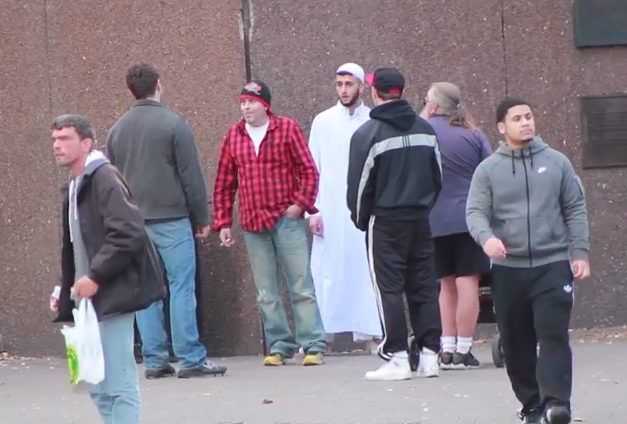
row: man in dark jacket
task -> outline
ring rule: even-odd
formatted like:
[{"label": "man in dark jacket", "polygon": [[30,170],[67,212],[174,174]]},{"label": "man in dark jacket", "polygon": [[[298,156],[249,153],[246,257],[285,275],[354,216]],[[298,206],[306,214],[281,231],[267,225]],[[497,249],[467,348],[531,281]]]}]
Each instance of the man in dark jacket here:
[{"label": "man in dark jacket", "polygon": [[407,325],[405,320],[404,293],[407,299],[411,324],[418,345],[421,349],[418,376],[435,377],[439,375],[438,356],[440,349],[441,326],[438,300],[439,290],[433,263],[433,244],[430,231],[429,215],[441,189],[441,163],[435,132],[428,122],[418,116],[406,100],[401,99],[405,84],[404,76],[397,69],[383,68],[365,77],[372,90],[372,98],[376,107],[370,111],[371,120],[362,125],[354,134],[351,141],[347,182],[347,199],[352,219],[357,228],[367,232],[369,261],[384,330],[384,338],[378,350],[381,357],[387,361],[377,370],[366,373],[367,380],[402,380],[412,378],[408,357]]},{"label": "man in dark jacket", "polygon": [[[127,87],[137,101],[111,128],[107,136],[106,153],[111,162],[122,172],[145,220],[148,233],[159,252],[167,269],[170,298],[170,325],[174,353],[180,361],[179,378],[224,374],[227,368],[207,360],[207,351],[200,341],[196,316],[195,278],[196,274],[196,255],[193,229],[199,238],[206,238],[210,232],[206,185],[199,162],[194,136],[186,120],[161,103],[162,87],[158,71],[150,63],[131,66],[126,75]],[[163,302],[159,302],[136,315],[141,338],[146,368],[146,378],[151,379],[175,375],[175,369],[168,364],[167,336],[164,326]]]},{"label": "man in dark jacket", "polygon": [[62,282],[58,303],[52,306],[59,312],[55,322],[71,322],[75,299],[91,299],[99,319],[105,366],[105,381],[88,389],[104,423],[139,424],[140,396],[137,370],[134,358],[134,313],[165,297],[165,272],[145,231],[142,215],[134,204],[120,174],[99,151],[94,150],[95,136],[92,125],[87,118],[75,115],[63,115],[54,119],[52,126],[53,149],[57,164],[70,170],[71,174],[68,187],[64,191],[63,210]]}]

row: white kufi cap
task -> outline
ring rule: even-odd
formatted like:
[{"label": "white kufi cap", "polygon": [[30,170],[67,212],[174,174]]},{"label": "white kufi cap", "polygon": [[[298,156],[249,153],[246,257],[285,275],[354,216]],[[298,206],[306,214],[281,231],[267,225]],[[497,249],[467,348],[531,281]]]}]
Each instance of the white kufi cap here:
[{"label": "white kufi cap", "polygon": [[336,74],[349,74],[357,78],[363,83],[365,78],[365,72],[363,68],[359,65],[355,63],[346,63],[337,68]]}]

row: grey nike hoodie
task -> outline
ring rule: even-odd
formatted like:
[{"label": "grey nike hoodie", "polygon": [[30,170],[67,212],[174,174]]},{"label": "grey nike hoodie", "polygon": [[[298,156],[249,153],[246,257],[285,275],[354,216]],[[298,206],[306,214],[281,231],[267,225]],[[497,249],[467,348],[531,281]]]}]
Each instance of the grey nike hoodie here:
[{"label": "grey nike hoodie", "polygon": [[494,264],[513,267],[534,267],[568,259],[587,259],[589,250],[589,233],[585,195],[581,181],[576,174],[570,161],[566,156],[550,147],[539,137],[535,137],[528,146],[520,150],[513,150],[502,141],[496,152],[481,163],[473,175],[466,208],[466,220],[470,234],[482,247],[490,237],[497,237],[505,244],[506,258],[493,260]]}]

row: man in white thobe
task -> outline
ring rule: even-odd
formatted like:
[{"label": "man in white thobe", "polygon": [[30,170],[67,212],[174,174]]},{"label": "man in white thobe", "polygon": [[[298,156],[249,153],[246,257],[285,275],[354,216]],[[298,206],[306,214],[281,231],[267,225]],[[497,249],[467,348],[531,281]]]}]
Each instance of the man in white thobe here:
[{"label": "man in white thobe", "polygon": [[354,341],[365,342],[367,350],[373,352],[382,336],[382,328],[369,268],[364,234],[352,224],[346,202],[346,181],[350,143],[353,134],[369,117],[370,108],[364,105],[361,97],[365,75],[363,68],[355,63],[346,63],[336,71],[335,83],[339,101],[336,105],[317,115],[313,121],[309,141],[309,145],[320,174],[319,189],[316,207],[320,212],[309,217],[310,228],[314,236],[311,257],[311,269],[328,343],[332,343],[335,333],[352,332]]}]

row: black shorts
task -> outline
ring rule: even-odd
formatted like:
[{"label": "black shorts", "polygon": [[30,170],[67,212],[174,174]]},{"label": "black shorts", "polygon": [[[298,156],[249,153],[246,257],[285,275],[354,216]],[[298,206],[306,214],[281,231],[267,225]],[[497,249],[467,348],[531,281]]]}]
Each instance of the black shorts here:
[{"label": "black shorts", "polygon": [[439,237],[433,238],[435,253],[435,264],[436,274],[438,279],[445,277],[453,276],[457,277],[461,276],[482,275],[490,271],[490,261],[481,248],[468,233],[460,233]]}]

